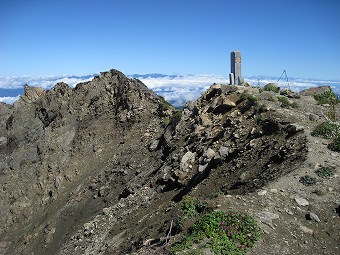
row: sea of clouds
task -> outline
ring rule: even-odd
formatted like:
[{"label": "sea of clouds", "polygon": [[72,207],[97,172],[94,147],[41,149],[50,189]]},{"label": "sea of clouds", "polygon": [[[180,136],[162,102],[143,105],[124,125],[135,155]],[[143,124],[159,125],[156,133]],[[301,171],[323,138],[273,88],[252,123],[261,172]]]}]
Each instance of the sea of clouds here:
[{"label": "sea of clouds", "polygon": [[[208,87],[214,83],[225,84],[229,83],[227,76],[221,75],[207,75],[203,74],[193,75],[175,75],[149,74],[143,75],[136,74],[128,76],[131,78],[138,78],[147,86],[158,94],[162,96],[168,101],[174,105],[179,107],[184,105],[188,101],[197,99]],[[23,93],[23,88],[24,84],[49,89],[59,82],[64,82],[74,88],[78,83],[92,80],[98,74],[90,74],[88,75],[73,75],[51,76],[0,76],[0,102],[11,104],[20,98]],[[300,91],[307,88],[327,85],[332,87],[335,92],[340,96],[340,81],[334,80],[322,80],[310,79],[290,78],[288,83],[284,80],[277,81],[278,77],[258,76],[245,77],[245,80],[253,86],[263,86],[268,83],[273,82],[277,82],[281,88],[289,87],[292,91]]]}]

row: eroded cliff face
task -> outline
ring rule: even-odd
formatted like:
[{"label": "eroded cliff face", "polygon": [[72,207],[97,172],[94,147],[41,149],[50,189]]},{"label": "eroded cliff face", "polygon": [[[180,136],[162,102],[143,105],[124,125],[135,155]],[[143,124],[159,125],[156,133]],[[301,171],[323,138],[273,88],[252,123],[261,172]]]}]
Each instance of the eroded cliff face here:
[{"label": "eroded cliff face", "polygon": [[136,79],[129,79],[117,70],[102,73],[90,82],[79,84],[73,89],[61,82],[49,91],[25,86],[25,95],[13,106],[0,104],[0,166],[1,240],[0,253],[9,254],[106,254],[122,254],[139,250],[145,240],[164,237],[168,229],[164,227],[173,219],[175,212],[175,203],[191,191],[204,197],[221,190],[225,193],[243,193],[255,190],[268,182],[298,167],[306,157],[306,140],[302,129],[295,125],[285,116],[253,101],[243,87],[214,85],[197,100],[187,104],[183,112],[178,111]]}]

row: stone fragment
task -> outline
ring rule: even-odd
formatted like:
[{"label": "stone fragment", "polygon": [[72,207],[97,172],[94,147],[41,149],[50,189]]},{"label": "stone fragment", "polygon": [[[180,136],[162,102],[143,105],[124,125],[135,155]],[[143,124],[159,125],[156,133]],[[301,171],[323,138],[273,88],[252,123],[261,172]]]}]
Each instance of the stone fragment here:
[{"label": "stone fragment", "polygon": [[303,131],[304,129],[304,127],[296,124],[290,124],[289,127],[290,130],[297,132],[299,131]]},{"label": "stone fragment", "polygon": [[257,193],[259,196],[263,196],[268,192],[266,190],[262,190]]},{"label": "stone fragment", "polygon": [[279,215],[277,214],[265,211],[261,211],[263,212],[259,212],[254,215],[263,223],[269,226],[274,229],[275,229],[272,223],[273,218],[274,219],[278,219],[279,217]]},{"label": "stone fragment", "polygon": [[2,136],[0,138],[0,146],[3,145],[5,145],[7,142],[7,138]]},{"label": "stone fragment", "polygon": [[215,151],[213,149],[209,148],[208,149],[205,153],[206,158],[209,159],[213,158],[215,154]]},{"label": "stone fragment", "polygon": [[309,204],[309,202],[304,198],[297,196],[299,197],[295,197],[294,200],[301,206],[308,206]]},{"label": "stone fragment", "polygon": [[215,84],[211,86],[208,90],[205,95],[206,100],[208,101],[212,98],[221,94],[222,91],[221,86],[222,85],[216,84]]},{"label": "stone fragment", "polygon": [[278,193],[278,190],[274,188],[269,190],[271,191],[269,192],[274,193]]},{"label": "stone fragment", "polygon": [[309,120],[312,121],[316,121],[318,118],[318,116],[314,114],[310,114],[309,116]]},{"label": "stone fragment", "polygon": [[300,98],[300,94],[296,92],[294,92],[288,89],[289,88],[285,88],[280,91],[280,95],[286,96],[290,98]]},{"label": "stone fragment", "polygon": [[203,114],[199,117],[201,117],[201,121],[203,126],[208,127],[212,125],[212,121],[211,120],[208,116],[208,115]]},{"label": "stone fragment", "polygon": [[181,160],[180,165],[180,170],[184,172],[189,172],[193,166],[191,165],[195,159],[196,153],[193,153],[189,151],[185,153]]},{"label": "stone fragment", "polygon": [[228,155],[228,151],[229,151],[227,147],[223,146],[221,146],[219,150],[219,153],[222,159],[223,157],[223,159],[226,158]]},{"label": "stone fragment", "polygon": [[153,140],[149,146],[149,150],[151,151],[154,151],[158,148],[159,142],[158,138],[157,140],[156,138],[154,141]]},{"label": "stone fragment", "polygon": [[102,210],[104,215],[109,215],[111,211],[111,208],[103,208],[103,210]]},{"label": "stone fragment", "polygon": [[207,168],[208,164],[208,163],[203,165],[199,165],[198,172],[202,172]]},{"label": "stone fragment", "polygon": [[210,111],[211,111],[215,114],[223,114],[228,111],[235,107],[236,107],[236,101],[239,99],[228,97],[222,96],[224,97],[219,97],[215,98],[211,105],[211,107]]},{"label": "stone fragment", "polygon": [[302,225],[300,225],[300,231],[301,229],[303,233],[304,231],[304,233],[312,235],[313,234],[313,230],[306,227]]},{"label": "stone fragment", "polygon": [[318,216],[319,215],[314,214],[316,213],[310,212],[307,214],[307,217],[311,220],[313,220],[317,222],[320,222],[320,220]]}]

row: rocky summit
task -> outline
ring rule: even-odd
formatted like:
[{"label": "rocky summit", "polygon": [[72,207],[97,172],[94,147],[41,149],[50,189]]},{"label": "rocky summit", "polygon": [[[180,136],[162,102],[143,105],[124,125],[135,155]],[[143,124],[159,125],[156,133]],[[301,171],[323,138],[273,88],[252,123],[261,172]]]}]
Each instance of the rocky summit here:
[{"label": "rocky summit", "polygon": [[[13,105],[0,104],[0,254],[168,254],[170,245],[183,237],[184,230],[175,227],[175,222],[178,217],[180,201],[189,196],[204,201],[211,210],[234,210],[246,212],[258,220],[263,233],[259,243],[254,247],[253,254],[334,254],[338,251],[337,236],[339,217],[336,212],[337,175],[311,186],[305,186],[297,178],[298,174],[313,172],[317,166],[339,167],[339,153],[325,152],[325,142],[310,135],[311,131],[324,116],[325,106],[319,105],[309,93],[291,97],[284,102],[272,91],[260,92],[259,88],[214,84],[195,101],[188,102],[182,111],[172,106],[137,79],[130,79],[116,69],[101,73],[90,82],[80,83],[74,89],[63,83],[58,83],[50,91],[25,85],[25,94]],[[300,107],[288,107],[294,103]]]}]

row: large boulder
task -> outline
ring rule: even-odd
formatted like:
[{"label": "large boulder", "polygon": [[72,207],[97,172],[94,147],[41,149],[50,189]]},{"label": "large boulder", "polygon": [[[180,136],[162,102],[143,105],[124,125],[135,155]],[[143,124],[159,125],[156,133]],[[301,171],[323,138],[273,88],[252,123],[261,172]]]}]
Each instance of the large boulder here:
[{"label": "large boulder", "polygon": [[310,88],[300,91],[300,95],[305,96],[312,96],[317,94],[321,94],[330,90],[332,88],[329,86],[318,86],[320,87],[316,87]]}]

